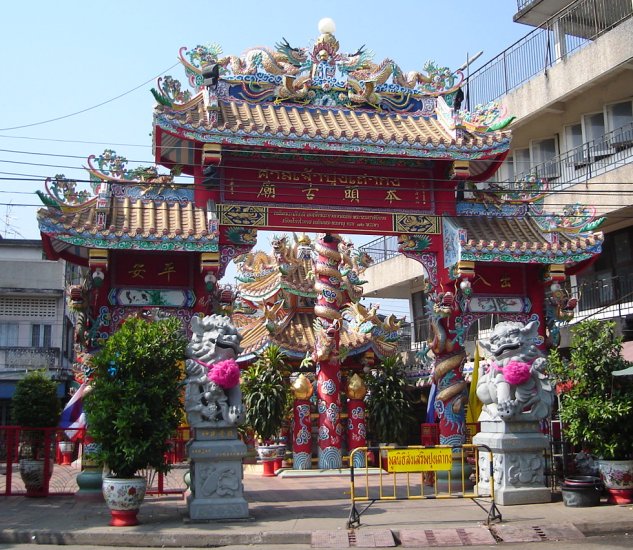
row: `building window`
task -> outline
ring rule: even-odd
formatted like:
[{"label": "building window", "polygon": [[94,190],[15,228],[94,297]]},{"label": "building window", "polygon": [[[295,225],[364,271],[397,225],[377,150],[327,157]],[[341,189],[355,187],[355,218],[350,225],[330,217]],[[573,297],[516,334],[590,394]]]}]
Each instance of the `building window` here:
[{"label": "building window", "polygon": [[18,345],[18,325],[10,323],[0,323],[0,347],[14,347]]},{"label": "building window", "polygon": [[531,143],[531,155],[533,171],[537,176],[545,178],[554,178],[559,176],[559,168],[556,159],[558,152],[557,142],[556,138],[545,138],[547,139],[533,140]]},{"label": "building window", "polygon": [[46,348],[51,347],[52,338],[51,340],[52,329],[52,325],[42,324],[33,324],[31,327],[31,347],[44,347]]},{"label": "building window", "polygon": [[606,110],[607,128],[611,133],[611,145],[618,151],[630,147],[633,143],[633,101],[624,102],[607,105]]},{"label": "building window", "polygon": [[515,175],[519,178],[523,176],[531,174],[530,153],[529,147],[522,149],[517,149],[513,151],[514,165],[514,171]]},{"label": "building window", "polygon": [[565,126],[565,145],[566,151],[571,151],[582,146],[583,145],[582,124],[577,122],[576,124]]},{"label": "building window", "polygon": [[601,140],[604,136],[606,128],[603,111],[599,113],[589,114],[583,116],[583,134],[585,137],[585,142],[588,142],[596,140]]},{"label": "building window", "polygon": [[607,122],[607,127],[609,131],[613,131],[633,123],[633,102],[629,101],[611,104],[606,106]]},{"label": "building window", "polygon": [[514,160],[513,156],[509,155],[502,164],[498,171],[495,174],[492,181],[513,188],[515,181],[515,173]]}]

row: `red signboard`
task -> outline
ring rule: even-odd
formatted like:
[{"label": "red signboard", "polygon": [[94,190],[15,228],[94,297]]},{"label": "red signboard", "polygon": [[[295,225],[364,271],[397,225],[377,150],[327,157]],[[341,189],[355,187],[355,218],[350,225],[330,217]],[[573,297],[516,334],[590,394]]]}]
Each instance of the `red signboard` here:
[{"label": "red signboard", "polygon": [[[477,263],[476,274],[472,284],[474,294],[489,295],[491,294],[498,295],[524,296],[527,292],[525,269],[521,266],[513,266],[501,263],[490,266]],[[538,283],[533,280],[533,284]]]},{"label": "red signboard", "polygon": [[405,170],[399,168],[356,166],[285,165],[284,169],[264,167],[260,164],[242,164],[238,166],[224,166],[221,181],[221,202],[278,205],[291,205],[308,207],[337,207],[343,209],[357,209],[373,211],[391,211],[410,210],[422,213],[433,212],[432,173],[429,169]]},{"label": "red signboard", "polygon": [[146,253],[135,251],[117,253],[113,268],[113,285],[146,288],[158,288],[181,287],[188,288],[191,284],[190,255],[173,253]]},{"label": "red signboard", "polygon": [[368,234],[399,234],[403,233],[440,234],[440,218],[430,215],[405,212],[370,212],[343,210],[256,206],[222,204],[217,207],[220,224],[224,226],[233,226],[248,227],[260,230],[275,229],[295,230],[313,232],[334,232]]}]

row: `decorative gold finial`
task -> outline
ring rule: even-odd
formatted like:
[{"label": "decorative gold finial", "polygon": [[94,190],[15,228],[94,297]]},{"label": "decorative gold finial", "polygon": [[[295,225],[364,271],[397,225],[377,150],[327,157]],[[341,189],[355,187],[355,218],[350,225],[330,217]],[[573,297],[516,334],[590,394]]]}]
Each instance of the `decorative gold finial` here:
[{"label": "decorative gold finial", "polygon": [[312,395],[313,391],[313,387],[308,378],[304,374],[300,374],[292,384],[291,389],[293,393],[295,399],[300,399],[304,400],[309,399]]},{"label": "decorative gold finial", "polygon": [[367,392],[367,389],[363,380],[356,372],[350,379],[349,377],[347,392],[348,398],[362,400],[365,396]]}]

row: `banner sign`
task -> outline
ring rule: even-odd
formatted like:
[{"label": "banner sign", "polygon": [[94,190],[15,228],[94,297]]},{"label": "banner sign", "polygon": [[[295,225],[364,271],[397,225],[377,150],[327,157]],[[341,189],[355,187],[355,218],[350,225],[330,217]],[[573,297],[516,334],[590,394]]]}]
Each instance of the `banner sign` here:
[{"label": "banner sign", "polygon": [[435,216],[402,212],[393,213],[353,211],[326,209],[312,209],[285,207],[248,206],[227,204],[221,204],[216,207],[220,225],[251,227],[263,230],[270,229],[274,230],[279,229],[313,232],[331,232],[373,234],[440,234],[440,218]]},{"label": "banner sign", "polygon": [[437,471],[447,471],[452,469],[453,457],[452,449],[448,447],[444,448],[438,448],[406,449],[387,449],[387,472],[414,472]]},{"label": "banner sign", "polygon": [[379,211],[405,210],[429,214],[433,212],[432,173],[428,170],[404,171],[400,169],[371,167],[370,173],[359,173],[358,167],[327,167],[317,166],[300,169],[270,169],[255,165],[224,166],[220,189],[222,202],[255,204],[260,203],[321,208],[336,205],[343,209],[362,209],[374,212]]},{"label": "banner sign", "polygon": [[114,277],[113,286],[121,287],[150,288],[157,288],[190,287],[192,283],[191,270],[191,263],[188,259],[187,255],[183,254],[165,252],[157,253],[147,253],[136,251],[131,254],[120,254],[116,256],[116,264],[112,270]]}]

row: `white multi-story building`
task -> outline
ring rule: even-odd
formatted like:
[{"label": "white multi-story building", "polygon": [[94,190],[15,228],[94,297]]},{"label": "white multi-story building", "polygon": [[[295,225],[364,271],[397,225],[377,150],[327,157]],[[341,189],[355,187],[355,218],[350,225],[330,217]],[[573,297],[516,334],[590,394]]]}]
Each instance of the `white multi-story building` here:
[{"label": "white multi-story building", "polygon": [[43,369],[59,383],[58,392],[60,399],[65,395],[67,382],[71,379],[72,341],[73,325],[66,312],[64,288],[71,275],[65,261],[46,261],[40,240],[0,239],[0,425],[10,424],[10,401],[18,381],[30,370]]},{"label": "white multi-story building", "polygon": [[[498,100],[508,114],[517,116],[511,127],[513,138],[510,153],[494,180],[501,186],[510,186],[527,174],[534,174],[549,181],[549,192],[545,200],[545,210],[561,212],[565,205],[580,203],[594,207],[597,215],[607,217],[600,229],[605,233],[603,252],[591,266],[571,279],[572,291],[580,298],[574,321],[590,317],[618,319],[622,324],[633,308],[633,0],[518,0],[514,22],[535,27],[521,39],[470,75],[465,96],[466,108]],[[394,237],[367,244],[368,251],[378,261],[366,274],[365,296],[408,298],[414,323],[413,340],[420,342],[426,338],[421,272],[419,264],[396,253],[397,243]]]}]

